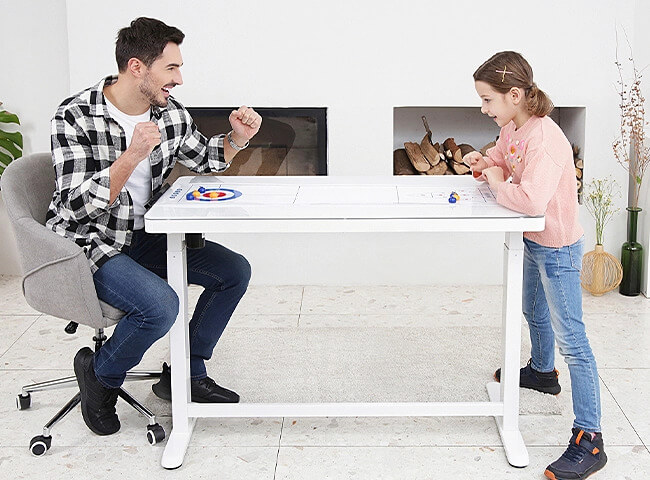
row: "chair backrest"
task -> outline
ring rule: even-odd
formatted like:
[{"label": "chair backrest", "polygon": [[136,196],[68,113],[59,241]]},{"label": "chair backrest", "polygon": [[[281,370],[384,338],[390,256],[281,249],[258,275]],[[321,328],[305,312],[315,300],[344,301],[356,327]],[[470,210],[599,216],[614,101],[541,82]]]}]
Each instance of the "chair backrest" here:
[{"label": "chair backrest", "polygon": [[50,153],[36,153],[13,161],[5,170],[1,178],[2,194],[16,239],[23,272],[23,292],[28,304],[40,312],[96,328],[103,328],[119,321],[123,313],[98,300],[86,254],[83,250],[71,240],[57,234],[45,225],[46,215],[56,187],[54,170]]},{"label": "chair backrest", "polygon": [[[38,153],[21,158],[16,161],[7,173],[2,176],[0,185],[3,189],[5,201],[11,204],[11,210],[14,218],[30,217],[42,225],[45,225],[45,217],[55,189],[55,176],[50,153]],[[18,201],[13,201],[14,197]]]}]

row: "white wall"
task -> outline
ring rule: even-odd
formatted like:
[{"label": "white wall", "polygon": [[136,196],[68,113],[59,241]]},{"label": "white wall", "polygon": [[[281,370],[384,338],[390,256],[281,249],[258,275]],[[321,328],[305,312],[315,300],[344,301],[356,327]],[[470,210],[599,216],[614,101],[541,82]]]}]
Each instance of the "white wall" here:
[{"label": "white wall", "polygon": [[[491,3],[465,0],[381,2],[336,0],[327,2],[288,1],[209,2],[164,0],[95,2],[67,0],[67,23],[71,94],[97,82],[103,76],[115,71],[113,50],[116,31],[140,15],[153,16],[182,29],[187,35],[182,47],[184,86],[175,88],[175,96],[188,106],[224,106],[243,104],[258,106],[328,106],[329,167],[330,175],[392,175],[393,128],[393,106],[474,106],[479,104],[470,74],[495,51],[510,49],[521,51],[535,69],[536,81],[558,105],[586,106],[585,156],[585,180],[611,173],[624,185],[625,173],[613,160],[611,145],[618,123],[618,100],[614,87],[616,77],[614,28],[616,24],[630,32],[646,27],[634,9],[647,9],[640,0],[613,2],[598,0],[523,2],[496,10]],[[218,240],[244,253],[254,266],[254,283],[378,283],[500,283],[501,272],[500,238],[496,236],[397,235],[295,236],[270,235],[253,238],[225,235]],[[625,216],[620,214],[606,230],[605,249],[617,254],[624,239]],[[594,243],[593,222],[584,208],[581,215],[589,247]],[[449,255],[449,250],[470,245],[481,252],[464,259]]]},{"label": "white wall", "polygon": [[[635,15],[633,43],[635,62],[640,69],[646,68],[641,84],[644,96],[650,103],[650,77],[647,73],[647,67],[650,63],[650,31],[648,24],[650,17],[650,2],[642,0],[635,0]],[[645,277],[642,283],[642,291],[646,297],[650,297],[650,197],[648,183],[650,179],[650,171],[648,171],[642,184],[639,201],[639,205],[643,210],[640,217],[640,224],[638,234],[638,241],[644,246],[644,261]],[[646,133],[650,138],[650,128],[646,128]],[[646,120],[650,120],[650,113],[646,113]],[[650,112],[650,108],[646,107],[646,112]],[[616,256],[620,256],[619,250]]]},{"label": "white wall", "polygon": [[[58,104],[69,92],[69,74],[67,36],[66,0],[30,1],[0,0],[1,51],[2,55],[0,62],[0,101],[4,102],[3,108],[16,113],[21,121],[20,129],[24,137],[24,154],[50,150],[49,128],[50,120]],[[0,198],[0,274],[20,274],[20,269],[13,234],[9,227],[4,204]]]}]

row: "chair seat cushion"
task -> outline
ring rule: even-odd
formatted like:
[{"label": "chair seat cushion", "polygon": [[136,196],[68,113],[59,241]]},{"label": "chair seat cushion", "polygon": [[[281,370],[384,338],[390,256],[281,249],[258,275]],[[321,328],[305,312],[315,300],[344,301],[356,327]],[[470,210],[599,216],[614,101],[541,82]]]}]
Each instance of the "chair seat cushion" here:
[{"label": "chair seat cushion", "polygon": [[107,303],[100,300],[100,305],[103,317],[107,320],[107,327],[118,323],[125,314],[124,312],[112,306]]}]

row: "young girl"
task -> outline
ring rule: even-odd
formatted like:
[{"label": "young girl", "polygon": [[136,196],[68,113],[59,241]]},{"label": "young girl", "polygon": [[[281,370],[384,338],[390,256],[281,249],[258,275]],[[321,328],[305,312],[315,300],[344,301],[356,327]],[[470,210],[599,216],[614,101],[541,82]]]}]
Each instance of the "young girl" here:
[{"label": "young girl", "polygon": [[[492,118],[502,128],[497,143],[484,157],[478,152],[469,153],[465,159],[480,180],[487,180],[500,205],[530,215],[545,215],[546,225],[542,232],[524,232],[524,263],[523,312],[529,326],[531,342],[531,360],[520,371],[520,386],[557,395],[560,391],[557,371],[554,367],[555,341],[569,368],[575,419],[568,448],[560,458],[548,466],[545,472],[546,477],[558,480],[583,479],[602,468],[607,462],[601,432],[601,410],[598,373],[595,360],[587,338],[582,317],[582,299],[580,273],[583,250],[583,230],[578,221],[578,205],[572,147],[561,130],[547,115],[553,110],[553,103],[534,83],[532,69],[526,60],[516,52],[505,51],[495,54],[474,72],[475,87],[482,101],[481,111]],[[500,369],[494,375],[500,381]]]}]

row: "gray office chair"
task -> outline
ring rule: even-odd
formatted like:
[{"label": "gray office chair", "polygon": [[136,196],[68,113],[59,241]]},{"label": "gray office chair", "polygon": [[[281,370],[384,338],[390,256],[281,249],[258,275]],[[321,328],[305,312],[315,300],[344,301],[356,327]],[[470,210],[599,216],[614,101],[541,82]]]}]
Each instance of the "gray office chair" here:
[{"label": "gray office chair", "polygon": [[[16,239],[23,272],[22,289],[27,302],[30,306],[40,312],[70,321],[65,329],[67,333],[75,333],[78,324],[86,325],[95,329],[95,350],[99,349],[107,338],[104,334],[104,328],[114,325],[122,318],[123,312],[103,302],[98,299],[88,261],[83,250],[72,241],[57,234],[45,226],[46,213],[55,189],[55,176],[50,153],[38,153],[13,161],[0,177],[3,196]],[[34,437],[30,443],[30,452],[36,456],[44,455],[51,446],[51,428],[80,403],[80,394],[78,393],[43,427],[43,434]],[[31,407],[31,393],[66,386],[77,386],[76,377],[71,376],[24,386],[17,398],[17,409],[22,410]],[[157,423],[154,414],[124,390],[120,389],[119,396],[148,419],[147,439],[151,445],[161,442],[165,437],[164,429]],[[129,372],[126,380],[139,380],[160,378],[160,372]]]}]

